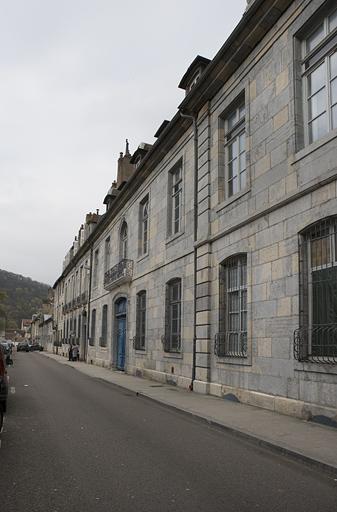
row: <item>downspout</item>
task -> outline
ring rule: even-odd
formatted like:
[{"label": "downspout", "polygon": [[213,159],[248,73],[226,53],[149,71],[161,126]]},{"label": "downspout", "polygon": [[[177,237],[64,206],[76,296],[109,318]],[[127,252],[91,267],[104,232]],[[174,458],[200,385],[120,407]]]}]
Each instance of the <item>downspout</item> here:
[{"label": "downspout", "polygon": [[194,292],[193,296],[194,308],[193,335],[193,348],[192,371],[191,384],[190,382],[189,388],[192,392],[196,374],[196,325],[197,303],[197,250],[196,243],[198,239],[198,134],[197,117],[180,112],[181,117],[192,120],[194,135],[194,218],[194,287]]},{"label": "downspout", "polygon": [[93,250],[93,246],[91,243],[90,252],[90,264],[89,268],[90,272],[89,277],[89,284],[88,297],[87,308],[88,312],[87,323],[86,335],[85,346],[85,350],[84,359],[86,363],[87,361],[88,357],[88,347],[90,331],[90,312],[91,314],[90,308],[91,300],[92,278],[92,272]]}]

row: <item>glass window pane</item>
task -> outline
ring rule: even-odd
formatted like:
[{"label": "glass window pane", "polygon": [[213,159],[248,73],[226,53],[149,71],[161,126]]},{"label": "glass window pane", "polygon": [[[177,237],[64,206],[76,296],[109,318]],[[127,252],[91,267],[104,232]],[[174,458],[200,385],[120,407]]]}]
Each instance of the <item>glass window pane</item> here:
[{"label": "glass window pane", "polygon": [[237,120],[237,111],[235,111],[228,116],[227,120],[228,126],[228,130],[229,130],[236,124]]},{"label": "glass window pane", "polygon": [[328,119],[326,113],[317,118],[309,124],[309,138],[310,142],[313,142],[321,138],[324,134],[328,132]]},{"label": "glass window pane", "polygon": [[239,310],[239,292],[233,292],[229,294],[229,312],[233,313],[234,312],[238,312]]},{"label": "glass window pane", "polygon": [[331,78],[333,78],[337,77],[337,52],[335,52],[335,53],[331,55],[330,60],[330,72]]},{"label": "glass window pane", "polygon": [[332,109],[332,127],[333,129],[337,128],[337,105],[335,105]]},{"label": "glass window pane", "polygon": [[245,152],[244,152],[240,154],[240,171],[244,171],[246,167],[246,156]]},{"label": "glass window pane", "polygon": [[335,78],[331,83],[331,104],[333,105],[337,103],[337,78]]},{"label": "glass window pane", "polygon": [[238,331],[239,329],[239,317],[240,319],[239,313],[234,313],[229,315],[229,330],[232,331]]},{"label": "glass window pane", "polygon": [[240,189],[244,189],[246,187],[247,181],[246,171],[244,169],[244,171],[240,173]]},{"label": "glass window pane", "polygon": [[329,16],[329,32],[333,31],[336,27],[337,29],[337,10]]},{"label": "glass window pane", "polygon": [[243,119],[245,116],[245,106],[244,104],[240,106],[239,109],[239,119]]},{"label": "glass window pane", "polygon": [[310,120],[314,118],[323,113],[326,109],[326,91],[325,86],[324,88],[310,98],[308,102],[309,106],[309,118]]},{"label": "glass window pane", "polygon": [[308,77],[308,95],[310,96],[312,95],[323,87],[325,86],[326,79],[325,68],[325,63],[322,63],[319,67],[312,72]]},{"label": "glass window pane", "polygon": [[246,138],[245,133],[242,133],[239,137],[239,152],[241,153],[245,151],[246,145]]},{"label": "glass window pane", "polygon": [[238,142],[236,138],[228,147],[228,160],[230,161],[237,157],[238,155]]},{"label": "glass window pane", "polygon": [[229,179],[230,179],[237,176],[238,172],[238,159],[236,158],[229,163],[228,168],[228,175]]},{"label": "glass window pane", "polygon": [[319,42],[324,38],[325,34],[324,28],[324,24],[322,23],[307,39],[306,44],[307,52],[309,52],[318,45]]},{"label": "glass window pane", "polygon": [[330,238],[328,235],[327,237],[315,239],[311,241],[311,267],[314,268],[320,266],[326,265],[331,262],[330,245]]}]

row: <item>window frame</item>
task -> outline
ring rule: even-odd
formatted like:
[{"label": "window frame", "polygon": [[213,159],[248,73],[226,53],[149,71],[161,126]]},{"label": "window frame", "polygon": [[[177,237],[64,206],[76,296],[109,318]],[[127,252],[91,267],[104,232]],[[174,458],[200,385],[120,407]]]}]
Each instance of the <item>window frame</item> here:
[{"label": "window frame", "polygon": [[[174,238],[183,233],[184,227],[184,186],[183,163],[182,157],[170,170],[168,174],[168,226],[167,233],[169,238]],[[179,199],[179,215],[177,218],[175,214],[177,208],[175,204],[177,196]],[[179,172],[180,175],[177,180],[175,178]]]},{"label": "window frame", "polygon": [[146,290],[142,290],[137,293],[136,298],[136,334],[134,340],[134,346],[135,350],[140,351],[146,351],[146,344],[147,322],[147,294]]},{"label": "window frame", "polygon": [[104,304],[102,308],[101,329],[101,334],[99,342],[100,346],[100,347],[105,348],[107,347],[108,329],[108,305]]},{"label": "window frame", "polygon": [[[334,81],[337,85],[337,74],[331,78],[331,64],[330,60],[331,56],[335,54],[337,60],[337,26],[331,30],[329,28],[329,21],[332,15],[337,13],[337,8],[332,8],[332,4],[328,4],[323,10],[318,23],[314,24],[310,23],[310,28],[303,32],[300,37],[301,45],[301,55],[300,59],[302,91],[303,124],[304,126],[304,143],[306,146],[321,140],[331,132],[337,129],[337,95],[336,100],[333,104],[332,99],[331,83]],[[312,94],[309,96],[309,77],[323,65],[324,80],[324,84]],[[311,117],[309,115],[309,100],[320,94],[324,89],[324,110]],[[310,133],[310,124],[324,115],[326,116],[324,133],[315,137]],[[309,51],[307,48],[308,41],[312,35],[316,33],[321,25],[324,33],[320,40]],[[336,114],[335,126],[333,126],[332,112],[335,108]]]},{"label": "window frame", "polygon": [[[337,342],[334,343],[330,341],[337,338],[337,295],[334,303],[328,302],[331,297],[332,284],[334,277],[337,285],[337,216],[331,216],[320,220],[312,224],[299,233],[299,328],[294,331],[294,355],[297,360],[307,362],[337,364]],[[336,322],[326,322],[327,317],[335,314]],[[321,258],[320,264],[313,264],[313,250],[315,250],[315,259]],[[324,313],[320,310],[320,304],[325,304]],[[314,299],[314,294],[321,294],[318,298]],[[317,314],[320,315],[320,321],[317,321]],[[323,261],[325,255],[327,261]]]},{"label": "window frame", "polygon": [[119,237],[120,249],[120,260],[128,259],[128,239],[129,235],[128,230],[128,225],[125,219],[122,223],[121,225]]},{"label": "window frame", "polygon": [[[166,283],[165,298],[165,334],[162,338],[164,352],[175,353],[181,353],[182,349],[182,321],[183,317],[182,312],[183,298],[182,293],[183,291],[181,278],[174,278]],[[178,298],[174,300],[174,287],[178,286]],[[174,321],[177,321],[177,330],[173,330]],[[176,307],[177,313],[176,318],[173,316],[173,311]]]},{"label": "window frame", "polygon": [[[138,253],[139,257],[146,256],[149,252],[149,225],[150,221],[149,204],[149,194],[147,194],[142,200],[139,205],[139,242]],[[147,208],[146,217],[144,213],[145,208]]]},{"label": "window frame", "polygon": [[[215,342],[214,353],[219,357],[242,359],[246,359],[248,355],[248,257],[247,253],[238,253],[227,258],[220,264],[219,273],[219,331],[215,336]],[[230,274],[231,269],[236,269],[236,286],[228,286],[233,278]],[[236,302],[231,299],[236,295],[238,296],[237,305],[237,310],[230,310],[230,304]],[[229,328],[233,324],[232,319],[236,314],[238,317],[238,329]]]},{"label": "window frame", "polygon": [[91,316],[90,320],[91,320],[90,326],[90,330],[89,345],[93,347],[95,346],[96,327],[96,308],[93,308],[91,312]]},{"label": "window frame", "polygon": [[[223,176],[224,182],[223,191],[224,199],[229,201],[233,200],[248,190],[249,186],[249,180],[247,164],[247,114],[246,95],[244,90],[228,107],[221,117],[223,126],[223,137],[221,142],[223,146],[223,165],[224,171]],[[230,193],[229,186],[229,182],[233,182],[235,178],[230,178],[229,167],[230,163],[235,161],[236,159],[238,163],[236,178],[238,181],[237,190]],[[238,145],[238,153],[236,157],[230,159],[229,155],[230,149],[235,143]],[[240,137],[244,135],[244,149],[240,151]],[[241,170],[240,156],[243,155],[245,167]],[[235,114],[236,120],[232,126],[228,123]],[[245,183],[241,185],[241,175],[245,172]],[[241,110],[243,110],[243,115],[239,115]]]}]

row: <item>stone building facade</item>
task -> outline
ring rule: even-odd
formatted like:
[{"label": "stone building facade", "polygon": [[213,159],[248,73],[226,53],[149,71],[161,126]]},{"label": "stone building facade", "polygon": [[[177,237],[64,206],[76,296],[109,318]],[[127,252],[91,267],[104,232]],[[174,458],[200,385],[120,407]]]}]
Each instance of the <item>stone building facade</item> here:
[{"label": "stone building facade", "polygon": [[90,213],[67,257],[62,274],[55,284],[55,316],[57,327],[57,341],[66,353],[69,342],[80,343],[81,357],[90,362],[219,396],[234,395],[241,401],[301,417],[327,417],[336,422],[337,404],[337,277],[336,271],[337,181],[337,13],[335,2],[320,0],[254,0],[249,2],[242,19],[212,61],[199,56],[192,62],[180,83],[186,94],[174,119],[164,122],[157,132],[155,145],[141,144],[131,157],[128,146],[118,161],[117,183],[113,183],[104,201],[108,208],[104,215]]}]

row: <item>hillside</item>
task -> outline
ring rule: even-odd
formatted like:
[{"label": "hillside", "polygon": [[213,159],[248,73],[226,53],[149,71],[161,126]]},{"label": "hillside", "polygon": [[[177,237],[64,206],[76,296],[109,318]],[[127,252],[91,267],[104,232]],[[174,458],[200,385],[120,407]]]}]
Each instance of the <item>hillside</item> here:
[{"label": "hillside", "polygon": [[35,281],[30,278],[20,275],[5,271],[0,269],[0,322],[3,321],[3,317],[7,316],[6,328],[20,328],[22,318],[28,319],[42,308],[43,301],[47,299],[49,287],[48,285]]}]

